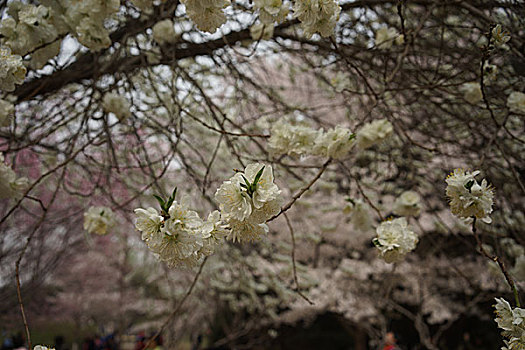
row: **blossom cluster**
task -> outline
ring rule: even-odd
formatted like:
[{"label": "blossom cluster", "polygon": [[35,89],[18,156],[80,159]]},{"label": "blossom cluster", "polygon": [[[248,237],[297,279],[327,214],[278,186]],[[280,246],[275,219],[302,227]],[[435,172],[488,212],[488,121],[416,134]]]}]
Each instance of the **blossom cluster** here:
[{"label": "blossom cluster", "polygon": [[271,27],[273,33],[273,22],[282,22],[285,18],[289,12],[289,3],[283,3],[282,0],[254,0],[254,4],[255,8],[259,10],[259,17],[260,21],[264,24],[268,24],[267,27]]},{"label": "blossom cluster", "polygon": [[4,163],[4,157],[2,153],[0,153],[0,199],[11,198],[16,196],[20,194],[26,189],[29,183],[28,179],[24,177],[17,178],[16,174],[11,167]]},{"label": "blossom cluster", "polygon": [[86,231],[91,234],[105,235],[109,232],[107,231],[116,225],[115,215],[111,209],[103,206],[91,206],[84,214],[84,221],[83,226]]},{"label": "blossom cluster", "polygon": [[502,298],[495,298],[496,302],[495,309],[496,316],[495,320],[500,328],[503,330],[502,335],[508,340],[505,340],[506,347],[503,347],[502,350],[520,350],[525,348],[525,309],[517,307],[513,309],[508,302]]},{"label": "blossom cluster", "polygon": [[206,256],[213,254],[218,246],[223,243],[224,238],[240,242],[257,240],[268,231],[266,221],[279,213],[283,202],[279,188],[273,182],[273,172],[271,166],[255,163],[247,166],[244,172],[238,172],[220,186],[215,195],[221,211],[214,211],[209,214],[207,220],[202,220],[197,212],[189,209],[189,198],[184,196],[180,202],[175,201],[175,192],[166,202],[158,198],[162,208],[160,213],[152,207],[145,209],[139,208],[135,209],[136,219],[135,228],[142,233],[142,237],[151,251],[158,255],[159,259],[166,262],[170,266],[195,266]]},{"label": "blossom cluster", "polygon": [[40,345],[36,345],[33,349],[34,350],[55,350],[55,348],[51,348],[44,346]]},{"label": "blossom cluster", "polygon": [[346,157],[355,144],[355,136],[349,129],[338,126],[327,131],[318,130],[302,125],[295,125],[282,121],[278,121],[272,128],[268,146],[271,152],[277,155],[281,154],[296,155],[316,155],[340,159]]},{"label": "blossom cluster", "polygon": [[468,218],[475,217],[487,223],[491,223],[490,215],[492,211],[493,197],[494,196],[492,188],[488,184],[485,178],[479,184],[475,178],[480,172],[478,171],[470,172],[459,169],[455,169],[452,173],[447,176],[446,181],[447,184],[446,193],[450,201],[451,212],[458,217],[463,218]]},{"label": "blossom cluster", "polygon": [[271,166],[266,166],[259,163],[255,163],[247,166],[244,172],[238,172],[228,180],[224,182],[216,192],[215,198],[219,204],[222,219],[228,224],[230,231],[228,238],[240,242],[257,240],[268,231],[265,222],[279,213],[283,202],[281,192],[276,184],[274,184],[273,171]]},{"label": "blossom cluster", "polygon": [[109,32],[105,27],[105,20],[117,12],[120,7],[120,0],[98,0],[76,1],[72,2],[68,0],[42,0],[40,5],[26,4],[19,1],[9,2],[8,16],[0,22],[0,32],[3,36],[2,43],[11,49],[17,55],[31,54],[31,67],[37,69],[43,67],[45,63],[59,53],[61,39],[69,33],[76,37],[81,44],[92,50],[97,51],[110,46]]},{"label": "blossom cluster", "polygon": [[320,132],[317,137],[313,149],[313,154],[336,159],[342,159],[348,155],[355,143],[355,134],[350,131],[349,129],[338,126],[325,132]]},{"label": "blossom cluster", "polygon": [[198,29],[212,33],[216,31],[220,26],[226,22],[226,16],[223,10],[226,7],[231,3],[227,0],[180,0],[186,7],[186,12],[189,18],[194,22]]},{"label": "blossom cluster", "polygon": [[0,89],[7,91],[14,91],[15,87],[15,84],[22,84],[25,78],[26,73],[26,69],[23,64],[21,56],[11,54],[11,49],[7,47],[0,47]]},{"label": "blossom cluster", "polygon": [[210,213],[206,221],[202,220],[196,211],[190,210],[188,206],[189,198],[184,196],[180,202],[174,200],[166,211],[159,212],[151,207],[147,209],[138,208],[134,210],[137,217],[135,228],[142,233],[142,237],[151,251],[158,255],[160,260],[166,262],[168,266],[184,266],[189,267],[197,265],[204,257],[212,254],[216,246],[222,243],[222,239],[227,233],[225,225],[220,221],[220,213],[216,211]]},{"label": "blossom cluster", "polygon": [[269,138],[268,145],[270,152],[276,155],[286,154],[294,156],[312,154],[312,145],[315,144],[316,139],[320,132],[321,131],[302,125],[293,125],[280,118],[273,126],[271,130],[271,137]]},{"label": "blossom cluster", "polygon": [[418,236],[412,231],[411,231],[405,218],[401,217],[396,219],[384,221],[376,228],[377,237],[373,239],[373,243],[379,250],[380,257],[384,259],[387,263],[400,262],[405,258],[406,254],[415,249],[418,242]]},{"label": "blossom cluster", "polygon": [[328,37],[332,35],[340,14],[341,8],[335,0],[296,0],[293,7],[294,13],[294,17],[299,19],[302,28],[306,37],[311,37],[314,33],[318,33],[324,37]]},{"label": "blossom cluster", "polygon": [[11,16],[3,19],[0,24],[0,32],[4,37],[3,44],[11,48],[14,53],[19,55],[23,55],[34,52],[34,57],[41,63],[35,63],[36,68],[40,68],[50,58],[55,56],[58,52],[60,46],[52,45],[47,48],[42,47],[54,42],[58,35],[58,31],[53,20],[51,11],[48,7],[41,5],[24,4],[19,1],[14,1],[9,4],[8,14]]}]

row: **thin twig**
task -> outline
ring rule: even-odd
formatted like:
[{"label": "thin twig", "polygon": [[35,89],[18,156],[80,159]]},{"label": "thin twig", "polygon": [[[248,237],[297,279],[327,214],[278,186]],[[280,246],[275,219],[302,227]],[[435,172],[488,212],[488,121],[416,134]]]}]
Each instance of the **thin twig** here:
[{"label": "thin twig", "polygon": [[290,233],[292,240],[292,258],[293,276],[295,284],[295,290],[298,294],[300,296],[311,305],[314,305],[314,302],[313,302],[300,291],[300,288],[298,280],[296,268],[295,253],[295,240],[293,228],[289,219],[287,215],[285,213],[284,215],[285,219],[290,232]]},{"label": "thin twig", "polygon": [[514,281],[508,273],[503,261],[501,261],[499,257],[495,255],[491,256],[484,248],[481,240],[477,232],[476,223],[476,217],[473,217],[472,228],[473,233],[479,249],[482,254],[489,259],[497,263],[512,291],[514,295],[516,306],[519,307],[521,306],[518,291]]},{"label": "thin twig", "polygon": [[315,177],[304,187],[300,189],[298,193],[296,193],[288,203],[282,207],[280,212],[275,215],[268,220],[266,221],[268,222],[272,221],[279,216],[284,213],[291,208],[292,205],[319,179],[326,169],[331,162],[332,160],[330,157],[323,165],[319,170]]},{"label": "thin twig", "polygon": [[379,209],[370,199],[366,194],[363,189],[357,177],[354,177],[357,186],[359,191],[364,198],[367,203],[372,207],[379,217],[381,221],[384,221],[384,218]]},{"label": "thin twig", "polygon": [[[17,296],[23,321],[27,340],[29,348],[30,350],[31,348],[31,341],[29,328],[26,316],[22,298],[21,293],[21,287],[19,269],[21,258],[24,255],[21,255],[17,261],[16,264],[16,273],[15,271],[16,276]],[[29,241],[29,240],[28,239],[26,246],[26,248]]]},{"label": "thin twig", "polygon": [[484,67],[487,60],[490,55],[490,49],[492,38],[492,31],[494,27],[492,24],[489,29],[488,38],[488,42],[486,47],[484,47],[481,59],[480,76],[480,87],[482,94],[482,98],[486,107],[490,114],[491,118],[499,129],[500,125],[497,120],[491,107],[489,102],[485,87],[484,72]]},{"label": "thin twig", "polygon": [[[20,272],[20,265],[23,258],[34,236],[45,220],[47,216],[48,212],[46,208],[40,200],[43,209],[43,213],[33,230],[29,235],[26,240],[26,242],[15,264],[15,275],[17,291],[17,296],[24,325],[27,341],[29,349],[33,348],[32,347],[30,333],[22,297],[21,289]],[[58,183],[49,202],[49,208],[55,200],[57,195],[59,191],[60,185],[66,174],[65,167],[62,172]]]}]

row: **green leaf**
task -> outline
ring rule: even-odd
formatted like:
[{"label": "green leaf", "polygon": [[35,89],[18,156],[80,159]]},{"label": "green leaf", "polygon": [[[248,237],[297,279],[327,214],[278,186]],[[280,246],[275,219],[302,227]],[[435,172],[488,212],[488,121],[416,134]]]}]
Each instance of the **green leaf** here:
[{"label": "green leaf", "polygon": [[165,205],[165,211],[167,212],[173,203],[174,202],[177,190],[177,187],[175,187],[173,191],[171,196],[169,197],[168,201]]},{"label": "green leaf", "polygon": [[354,133],[353,133],[349,136],[349,140],[355,139],[356,138],[356,134]]},{"label": "green leaf", "polygon": [[166,211],[169,210],[169,209],[173,203],[174,202],[174,198],[170,197],[167,203],[166,204]]},{"label": "green leaf", "polygon": [[248,181],[244,175],[241,175],[245,182],[248,188],[252,187],[251,186],[250,182]]},{"label": "green leaf", "polygon": [[253,183],[254,185],[258,185],[257,184],[260,179],[265,168],[264,164],[263,166],[256,175]]},{"label": "green leaf", "polygon": [[165,210],[164,209],[164,205],[165,203],[164,201],[161,197],[157,195],[153,195],[158,202],[159,202],[161,209]]}]

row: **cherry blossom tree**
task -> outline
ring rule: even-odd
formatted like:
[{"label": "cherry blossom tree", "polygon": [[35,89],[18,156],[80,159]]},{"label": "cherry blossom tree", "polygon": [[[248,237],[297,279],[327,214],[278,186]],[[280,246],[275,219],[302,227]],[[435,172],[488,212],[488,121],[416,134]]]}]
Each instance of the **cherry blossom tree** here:
[{"label": "cherry blossom tree", "polygon": [[409,347],[425,349],[455,348],[466,332],[465,319],[487,324],[486,343],[514,350],[525,347],[525,312],[521,305],[525,276],[524,144],[525,140],[525,7],[518,1],[347,0],[242,1],[214,0],[57,0],[5,0],[0,2],[0,291],[1,324],[8,329],[23,328],[30,348],[33,325],[48,320],[62,320],[79,325],[97,325],[122,333],[139,326],[165,336],[168,348],[175,348],[185,339],[205,333],[210,346],[288,348],[288,332],[332,314],[358,349],[378,346],[389,329],[404,333]]}]

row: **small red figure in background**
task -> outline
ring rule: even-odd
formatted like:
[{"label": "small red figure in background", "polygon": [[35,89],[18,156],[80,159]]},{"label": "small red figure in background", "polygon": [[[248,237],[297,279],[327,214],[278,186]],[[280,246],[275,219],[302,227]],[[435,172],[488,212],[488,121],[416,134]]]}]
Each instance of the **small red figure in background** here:
[{"label": "small red figure in background", "polygon": [[385,337],[385,344],[383,348],[383,350],[400,350],[397,346],[396,344],[397,342],[394,332],[387,332],[387,333]]}]

